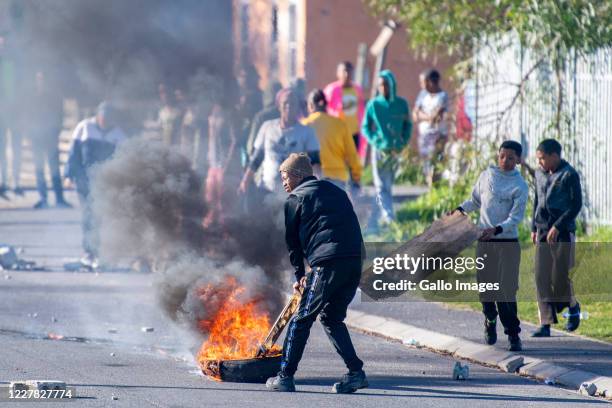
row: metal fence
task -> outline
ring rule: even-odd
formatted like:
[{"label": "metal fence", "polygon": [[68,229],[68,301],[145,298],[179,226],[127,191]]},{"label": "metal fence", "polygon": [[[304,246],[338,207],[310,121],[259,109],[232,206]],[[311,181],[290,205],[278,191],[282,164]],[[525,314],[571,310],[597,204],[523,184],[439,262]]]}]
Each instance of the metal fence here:
[{"label": "metal fence", "polygon": [[476,112],[475,135],[476,143],[498,142],[502,139],[514,139],[522,142],[527,154],[527,161],[535,166],[535,149],[542,139],[557,135],[557,129],[551,126],[557,114],[557,106],[562,106],[561,126],[563,137],[560,141],[564,147],[567,160],[579,171],[584,190],[585,205],[584,210],[585,220],[592,225],[612,225],[612,48],[601,49],[587,58],[572,54],[564,63],[561,79],[565,93],[560,96],[557,91],[557,78],[552,68],[520,45],[515,39],[509,36],[494,45],[482,45],[475,56],[476,91]]}]

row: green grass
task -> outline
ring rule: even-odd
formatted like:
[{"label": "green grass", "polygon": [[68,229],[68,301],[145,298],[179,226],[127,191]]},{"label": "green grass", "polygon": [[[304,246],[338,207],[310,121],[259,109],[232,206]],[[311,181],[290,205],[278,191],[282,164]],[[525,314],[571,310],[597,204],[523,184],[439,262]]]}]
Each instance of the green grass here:
[{"label": "green grass", "polygon": [[[579,329],[573,333],[612,343],[612,302],[586,302],[582,301],[581,306],[582,310],[588,312],[589,316],[588,320],[582,320]],[[518,302],[518,313],[520,320],[539,325],[537,304],[534,302]],[[477,302],[452,302],[447,305],[460,308],[466,307],[473,310],[480,311],[482,306]],[[560,323],[552,327],[563,330],[565,323],[565,319],[560,319]]]},{"label": "green grass", "polygon": [[[582,321],[580,327],[575,333],[612,343],[612,293],[610,271],[610,250],[612,250],[612,243],[590,245],[578,245],[576,255],[577,263],[570,273],[572,277],[576,296],[581,305],[582,312],[588,312],[589,318]],[[534,263],[535,249],[527,244],[522,250],[521,257],[520,280],[519,291],[517,295],[519,319],[539,325],[537,304],[535,300]],[[467,307],[474,310],[481,310],[481,306],[474,295],[470,296],[463,293],[458,295],[460,301],[456,302],[445,300],[448,305],[456,307]],[[475,272],[471,271],[460,276],[461,281],[475,281]],[[427,279],[434,280],[440,278],[449,279],[448,274],[444,277],[438,271]],[[555,327],[562,330],[566,321],[559,315],[560,323]],[[453,279],[458,277],[452,271]],[[434,297],[430,300],[439,300]],[[466,301],[468,297],[473,299]]]},{"label": "green grass", "polygon": [[[607,254],[612,253],[612,227],[599,227],[587,235],[583,223],[578,222],[577,241],[582,242],[604,243],[597,245],[578,245],[577,259],[580,261],[572,271],[575,292],[584,312],[588,312],[589,318],[583,321],[575,333],[612,343],[612,258]],[[425,194],[416,199],[404,203],[397,212],[397,221],[392,223],[377,236],[366,236],[366,241],[375,242],[405,242],[424,231],[432,222],[448,211],[453,209],[469,196],[474,182],[479,173],[478,169],[469,169],[455,186],[450,186],[444,181],[437,183]],[[518,300],[519,318],[524,321],[539,324],[534,278],[534,248],[530,243],[530,227],[529,222],[532,204],[530,200],[525,219],[519,226],[519,240],[524,247],[522,251]],[[475,310],[482,310],[476,295],[467,300],[464,292],[460,301],[451,301],[448,295],[443,298],[428,292],[424,297],[434,301],[442,301],[456,307],[468,307]],[[458,278],[463,281],[475,281],[475,270],[461,275],[445,276],[436,272],[427,279],[446,278]],[[403,171],[407,180],[419,174],[418,168],[408,160],[408,164]],[[364,178],[371,181],[371,170],[366,169]],[[560,317],[559,329],[563,329],[566,320]],[[474,256],[474,249],[470,249],[465,255]],[[476,213],[472,220],[476,222]]]}]

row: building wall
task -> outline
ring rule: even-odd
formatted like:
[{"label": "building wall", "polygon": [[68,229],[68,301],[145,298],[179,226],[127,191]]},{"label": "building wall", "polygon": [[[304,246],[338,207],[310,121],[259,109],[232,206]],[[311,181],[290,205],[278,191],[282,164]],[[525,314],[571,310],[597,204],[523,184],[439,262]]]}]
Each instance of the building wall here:
[{"label": "building wall", "polygon": [[[237,72],[242,65],[250,63],[253,65],[260,76],[260,82],[259,84],[262,89],[266,86],[269,78],[273,76],[273,63],[271,62],[275,57],[275,50],[272,43],[273,27],[272,21],[273,9],[273,2],[269,0],[233,0],[233,27],[235,50],[235,71]],[[246,12],[246,19],[242,16]]]},{"label": "building wall", "polygon": [[[365,42],[369,48],[379,34],[381,27],[380,22],[373,18],[360,0],[234,0],[234,10],[235,38],[241,42],[238,6],[248,3],[249,13],[248,30],[249,56],[259,75],[262,89],[273,79],[279,80],[283,85],[287,85],[295,77],[306,78],[308,90],[316,87],[321,88],[335,79],[335,73],[338,62],[345,60],[356,62],[358,45]],[[419,91],[418,74],[427,68],[434,66],[444,75],[451,66],[448,60],[419,60],[409,48],[405,31],[400,27],[394,35],[388,49],[385,67],[390,69],[397,75],[399,95],[407,98],[412,105]],[[290,45],[291,29],[296,33],[296,63],[295,76],[291,74]],[[376,59],[368,53],[366,86],[372,81],[371,74]],[[277,43],[273,44],[273,15],[275,7],[277,11]],[[291,26],[290,10],[292,4],[296,9],[295,27]],[[237,65],[242,62],[237,55]],[[235,49],[241,49],[238,42]],[[442,82],[450,88],[448,82]]]},{"label": "building wall", "polygon": [[[307,0],[306,53],[308,57],[305,70],[309,88],[322,86],[335,79],[336,65],[343,60],[356,61],[358,43],[366,43],[369,48],[379,34],[381,26],[370,14],[361,0]],[[408,47],[407,37],[404,29],[400,27],[394,35],[388,47],[385,67],[393,71],[398,81],[399,96],[408,97],[411,107],[419,91],[418,76],[423,70],[434,66],[443,74],[451,66],[447,60],[436,63],[432,60],[418,60]],[[371,82],[371,74],[376,59],[368,53],[367,65],[369,73],[366,84]]]}]

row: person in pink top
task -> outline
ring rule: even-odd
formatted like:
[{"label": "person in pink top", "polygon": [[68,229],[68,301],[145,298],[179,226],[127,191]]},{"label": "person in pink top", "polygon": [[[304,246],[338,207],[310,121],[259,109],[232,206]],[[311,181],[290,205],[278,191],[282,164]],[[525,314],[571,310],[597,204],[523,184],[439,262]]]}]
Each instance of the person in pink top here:
[{"label": "person in pink top", "polygon": [[331,83],[326,86],[324,90],[325,95],[328,102],[327,113],[333,116],[343,119],[348,127],[349,134],[353,136],[359,156],[363,159],[366,155],[367,147],[367,141],[360,133],[360,128],[364,112],[364,100],[362,88],[357,84],[352,81],[353,73],[353,68],[352,63],[348,61],[344,61],[339,64],[337,68],[337,81]]}]

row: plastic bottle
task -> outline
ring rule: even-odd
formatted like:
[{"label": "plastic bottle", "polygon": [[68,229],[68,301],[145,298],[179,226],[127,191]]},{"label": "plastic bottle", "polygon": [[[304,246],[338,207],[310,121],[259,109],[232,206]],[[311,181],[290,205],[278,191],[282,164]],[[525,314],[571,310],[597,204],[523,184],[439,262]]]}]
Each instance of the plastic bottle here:
[{"label": "plastic bottle", "polygon": [[[580,313],[580,319],[583,320],[587,320],[589,317],[589,315],[587,311],[585,311]],[[569,318],[569,312],[564,312],[562,316],[566,319]]]}]

